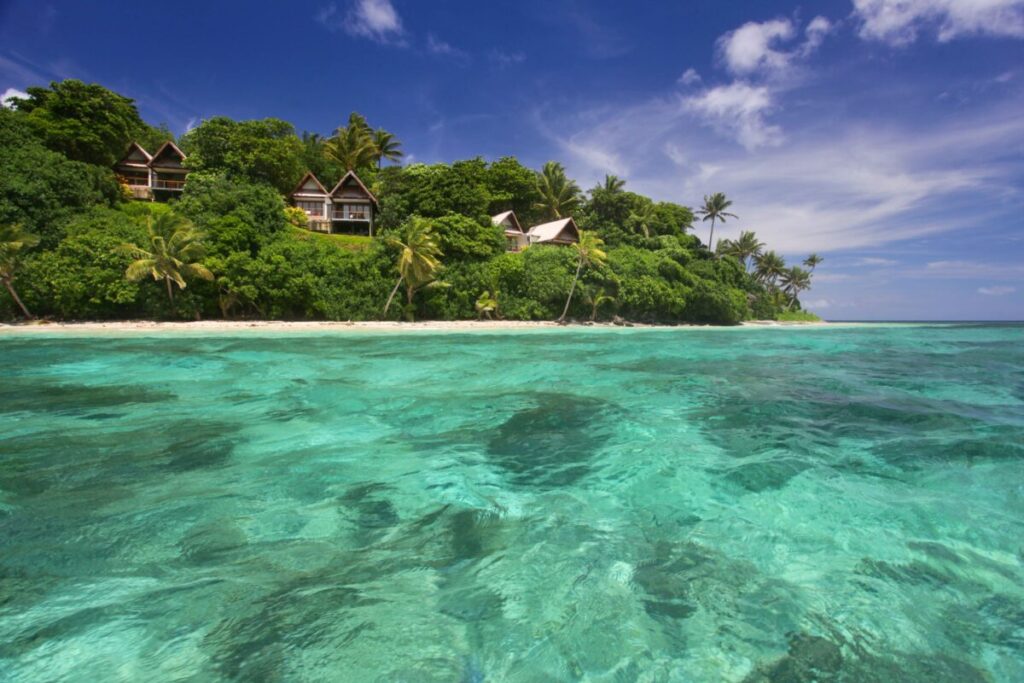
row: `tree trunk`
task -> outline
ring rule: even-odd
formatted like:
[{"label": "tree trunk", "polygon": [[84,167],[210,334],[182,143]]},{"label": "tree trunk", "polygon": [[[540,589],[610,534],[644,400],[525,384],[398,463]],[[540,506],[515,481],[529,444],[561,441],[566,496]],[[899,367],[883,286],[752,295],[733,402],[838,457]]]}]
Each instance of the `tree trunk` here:
[{"label": "tree trunk", "polygon": [[34,316],[30,312],[17,294],[10,279],[4,277],[4,284],[12,298],[19,307],[27,319],[34,319]]},{"label": "tree trunk", "polygon": [[714,257],[715,251],[713,244],[713,235],[715,223],[715,218],[713,215],[712,220],[711,229],[710,231],[708,248],[711,252]]},{"label": "tree trunk", "polygon": [[561,316],[559,317],[558,322],[563,322],[567,315],[571,302],[583,265],[583,259],[580,258],[573,282],[563,311]]},{"label": "tree trunk", "polygon": [[413,302],[416,290],[413,286],[408,283],[408,280],[406,284],[407,290],[407,303],[405,311],[405,316],[408,322],[414,322],[414,313]]},{"label": "tree trunk", "polygon": [[400,277],[396,283],[387,300],[383,313],[386,316],[390,306],[397,291],[402,282],[403,277]]}]

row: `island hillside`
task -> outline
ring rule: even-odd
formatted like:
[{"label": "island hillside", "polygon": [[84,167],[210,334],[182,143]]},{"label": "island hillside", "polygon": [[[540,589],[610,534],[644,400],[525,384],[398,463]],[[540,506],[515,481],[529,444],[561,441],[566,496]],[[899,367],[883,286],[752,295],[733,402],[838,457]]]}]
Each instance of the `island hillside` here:
[{"label": "island hillside", "polygon": [[133,101],[98,85],[67,80],[29,89],[0,113],[0,319],[80,320],[153,319],[408,320],[419,319],[616,320],[661,323],[735,324],[750,319],[814,319],[798,301],[821,257],[814,255],[793,268],[745,229],[736,240],[714,240],[715,228],[738,219],[724,193],[711,192],[696,209],[631,193],[625,181],[612,175],[584,193],[556,161],[531,170],[512,157],[398,165],[403,156],[399,138],[354,114],[329,136],[297,131],[279,119],[237,121],[224,117],[209,118],[176,139],[167,128],[143,122]]}]

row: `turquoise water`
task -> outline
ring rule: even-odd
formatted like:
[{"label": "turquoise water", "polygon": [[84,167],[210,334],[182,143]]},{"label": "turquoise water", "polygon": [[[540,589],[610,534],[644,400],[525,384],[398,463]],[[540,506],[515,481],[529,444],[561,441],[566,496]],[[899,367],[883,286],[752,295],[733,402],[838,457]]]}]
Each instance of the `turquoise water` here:
[{"label": "turquoise water", "polygon": [[956,681],[1024,681],[1024,326],[866,326],[823,329],[598,330],[487,334],[161,335],[74,337],[41,334],[0,337],[0,681]]}]

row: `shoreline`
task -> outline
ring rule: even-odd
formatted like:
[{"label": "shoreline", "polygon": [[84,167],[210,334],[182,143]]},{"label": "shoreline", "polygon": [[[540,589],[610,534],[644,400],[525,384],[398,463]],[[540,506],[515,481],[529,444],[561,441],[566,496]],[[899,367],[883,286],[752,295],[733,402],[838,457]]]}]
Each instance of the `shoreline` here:
[{"label": "shoreline", "polygon": [[326,321],[241,321],[219,320],[172,322],[138,320],[134,321],[93,321],[71,322],[0,323],[0,337],[26,336],[41,334],[164,334],[183,333],[187,334],[282,333],[347,333],[498,332],[616,330],[714,330],[801,328],[838,328],[883,325],[888,323],[855,323],[747,321],[735,326],[693,325],[663,325],[640,323],[615,324],[610,322],[561,324],[551,321],[483,320],[399,322],[395,321],[372,321],[350,322]]}]

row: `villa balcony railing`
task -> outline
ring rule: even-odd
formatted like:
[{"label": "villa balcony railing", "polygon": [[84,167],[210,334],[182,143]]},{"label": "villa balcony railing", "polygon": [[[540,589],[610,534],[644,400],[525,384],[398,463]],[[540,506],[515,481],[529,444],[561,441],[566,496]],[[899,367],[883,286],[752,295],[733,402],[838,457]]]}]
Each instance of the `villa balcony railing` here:
[{"label": "villa balcony railing", "polygon": [[183,190],[185,184],[184,180],[155,179],[153,185],[154,189],[178,191]]},{"label": "villa balcony railing", "polygon": [[335,220],[358,221],[370,221],[370,215],[369,211],[349,211],[335,210],[332,214],[332,219]]}]

